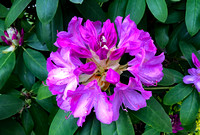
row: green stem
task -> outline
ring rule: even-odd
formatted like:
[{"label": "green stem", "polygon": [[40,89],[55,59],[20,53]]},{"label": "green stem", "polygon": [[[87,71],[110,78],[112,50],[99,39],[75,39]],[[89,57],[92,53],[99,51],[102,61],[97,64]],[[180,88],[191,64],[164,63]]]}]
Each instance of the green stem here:
[{"label": "green stem", "polygon": [[152,87],[150,88],[143,88],[146,90],[156,90],[167,89],[174,88],[172,87]]}]

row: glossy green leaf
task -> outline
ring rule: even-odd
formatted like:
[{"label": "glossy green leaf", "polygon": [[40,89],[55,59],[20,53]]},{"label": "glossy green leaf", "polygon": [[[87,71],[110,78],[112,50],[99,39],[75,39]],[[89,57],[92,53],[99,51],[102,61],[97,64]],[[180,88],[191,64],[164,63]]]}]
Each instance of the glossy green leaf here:
[{"label": "glossy green leaf", "polygon": [[157,27],[155,29],[155,38],[156,42],[158,45],[158,46],[162,48],[162,49],[166,47],[165,46],[168,44],[169,40],[169,37],[168,33],[169,29],[169,25],[163,25],[159,24],[161,25],[156,25]]},{"label": "glossy green leaf", "polygon": [[34,122],[34,129],[33,129],[36,135],[47,135],[48,133],[48,126],[49,128],[48,121],[48,116],[47,112],[42,109],[38,104],[34,103],[33,104],[32,102],[31,107],[29,110],[31,115]]},{"label": "glossy green leaf", "polygon": [[22,84],[17,75],[11,74],[10,76],[3,87],[0,91],[2,92],[0,93],[6,93],[10,90],[17,88],[21,85],[22,85]]},{"label": "glossy green leaf", "polygon": [[4,5],[0,4],[0,18],[5,18],[7,16],[8,12],[8,10]]},{"label": "glossy green leaf", "polygon": [[0,114],[0,120],[5,119],[15,114],[21,110],[24,104],[25,103],[21,100],[13,96],[7,95],[0,95],[0,111],[1,109]]},{"label": "glossy green leaf", "polygon": [[28,69],[25,65],[23,58],[23,57],[21,54],[19,58],[18,56],[17,65],[16,63],[17,67],[16,65],[17,68],[16,68],[18,76],[23,85],[27,90],[31,90],[32,86],[35,82],[35,77]]},{"label": "glossy green leaf", "polygon": [[179,46],[181,51],[183,55],[186,59],[192,68],[193,66],[192,57],[192,53],[194,53],[197,57],[197,59],[198,57],[200,61],[200,56],[198,52],[196,50],[193,45],[183,41],[180,41]]},{"label": "glossy green leaf", "polygon": [[166,21],[164,22],[167,24],[178,23],[184,20],[185,16],[185,12],[184,11],[176,10],[169,10],[169,13]]},{"label": "glossy green leaf", "polygon": [[[58,107],[56,103],[56,96],[55,98],[51,97],[49,98],[48,98],[41,100],[37,100],[36,98],[36,102],[44,109],[48,112],[50,113],[57,109]],[[54,103],[55,101],[55,105]]]},{"label": "glossy green leaf", "polygon": [[164,22],[166,21],[168,14],[167,4],[166,4],[165,0],[146,0],[148,7],[153,15],[155,15],[153,16],[159,20],[159,21]]},{"label": "glossy green leaf", "polygon": [[128,0],[128,2],[126,8],[125,16],[129,15],[130,13],[130,19],[132,20],[137,24],[139,23],[143,16],[145,12],[146,4],[145,0]]},{"label": "glossy green leaf", "polygon": [[185,84],[181,83],[179,84],[174,87],[165,95],[163,100],[164,104],[168,105],[172,105],[179,102],[180,101],[184,99],[192,92],[193,89],[194,88],[189,85],[187,85]]},{"label": "glossy green leaf", "polygon": [[187,0],[186,5],[186,11],[185,20],[188,32],[193,36],[194,35],[200,30],[200,9],[199,11],[200,7],[200,1],[198,0]]},{"label": "glossy green leaf", "polygon": [[35,50],[48,51],[48,49],[46,45],[41,43],[38,39],[35,33],[34,33],[32,34],[31,34],[29,38],[26,40],[26,44],[32,48],[37,49]]},{"label": "glossy green leaf", "polygon": [[147,125],[145,126],[145,130],[143,134],[141,135],[160,135],[160,132]]},{"label": "glossy green leaf", "polygon": [[32,0],[16,0],[12,5],[6,17],[5,22],[5,26],[6,28],[10,26],[18,17],[23,11],[26,7],[31,1]]},{"label": "glossy green leaf", "polygon": [[126,8],[127,2],[129,0],[114,0],[109,6],[108,12],[108,16],[111,20],[113,23],[118,15],[119,16],[125,17]]},{"label": "glossy green leaf", "polygon": [[[0,36],[4,36],[4,21],[0,19]],[[2,42],[2,39],[0,37],[0,42]]]},{"label": "glossy green leaf", "polygon": [[28,135],[32,132],[34,125],[34,123],[31,116],[30,111],[29,113],[28,109],[24,109],[22,113],[21,119],[22,123],[23,126],[27,135]]},{"label": "glossy green leaf", "polygon": [[183,125],[187,125],[185,126],[192,124],[194,122],[195,122],[197,114],[198,114],[199,106],[200,101],[199,94],[195,88],[192,93],[184,100],[181,106],[180,115],[180,120],[182,124]]},{"label": "glossy green leaf", "polygon": [[[66,113],[63,110],[59,109],[52,122],[50,126],[49,133],[49,135],[63,135],[67,133],[69,135],[73,135],[76,131],[78,128],[77,123],[77,119],[75,119],[72,115],[69,117],[67,116],[69,116],[70,112]],[[69,118],[67,119],[65,118],[67,117]]]},{"label": "glossy green leaf", "polygon": [[85,0],[69,0],[72,2],[78,4],[83,4],[81,3]]},{"label": "glossy green leaf", "polygon": [[163,86],[173,85],[175,82],[175,78],[172,72],[170,72],[170,69],[164,68],[162,72],[164,73],[163,79],[157,84]]},{"label": "glossy green leaf", "polygon": [[35,76],[41,80],[45,80],[47,77],[48,71],[47,73],[46,66],[46,62],[45,58],[40,52],[30,49],[25,49],[23,55],[24,61],[26,66]]},{"label": "glossy green leaf", "polygon": [[45,43],[47,47],[49,50],[50,51],[56,51],[57,49],[57,48],[54,44],[57,38],[57,31],[62,31],[63,29],[63,22],[62,13],[60,5],[59,4],[58,9],[54,17],[50,23],[45,23],[45,24],[38,21],[36,24],[36,32],[37,36],[40,41],[40,42]]},{"label": "glossy green leaf", "polygon": [[20,98],[21,94],[21,92],[17,90],[13,89],[9,89],[11,90],[7,90],[6,93],[3,94],[13,96],[15,96],[13,97]]},{"label": "glossy green leaf", "polygon": [[161,132],[172,132],[172,128],[171,121],[168,115],[164,110],[162,106],[159,104],[157,100],[152,97],[148,100],[147,101],[147,107],[143,108],[137,111],[131,111],[136,117],[144,122],[153,128]]},{"label": "glossy green leaf", "polygon": [[8,119],[0,121],[0,134],[3,135],[15,135],[13,134],[18,135],[26,135],[24,130],[23,128],[19,123],[12,119]]},{"label": "glossy green leaf", "polygon": [[83,16],[86,19],[90,19],[92,21],[97,21],[97,20],[101,21],[105,21],[106,19],[106,15],[105,13],[96,1],[97,0],[84,0],[84,1],[81,5],[79,4],[76,5],[76,7]]},{"label": "glossy green leaf", "polygon": [[135,134],[134,129],[132,125],[131,119],[130,118],[127,112],[126,112],[122,110],[120,110],[120,114],[118,120],[113,122],[110,124],[109,125],[101,123],[101,129],[102,135],[117,135],[115,134],[120,135],[133,135]]},{"label": "glossy green leaf", "polygon": [[38,90],[38,92],[37,99],[40,100],[53,96],[48,87],[49,86],[44,86],[44,84],[41,84],[41,85]]},{"label": "glossy green leaf", "polygon": [[9,77],[12,72],[12,70],[14,69],[16,58],[15,59],[15,54],[14,52],[6,53],[8,54],[3,54],[2,51],[3,49],[0,48],[0,83],[1,81],[0,85],[0,89],[3,87]]},{"label": "glossy green leaf", "polygon": [[185,23],[180,23],[182,24],[177,25],[173,31],[170,36],[168,45],[166,47],[168,55],[169,54],[171,54],[177,51],[179,49],[178,45],[179,47],[179,41],[182,40],[188,40],[189,36],[190,37],[188,32],[187,31]]},{"label": "glossy green leaf", "polygon": [[101,131],[100,126],[101,126],[100,121],[97,120],[95,115],[93,114],[95,113],[91,114],[89,115],[91,116],[88,116],[85,123],[84,122],[82,129],[81,127],[77,134],[80,135],[101,135],[100,129]]},{"label": "glossy green leaf", "polygon": [[36,9],[37,15],[39,19],[42,23],[49,23],[53,18],[56,13],[58,6],[58,4],[59,0],[36,0],[36,6],[37,4]]},{"label": "glossy green leaf", "polygon": [[200,97],[199,99],[199,94],[195,88],[192,93],[184,100],[181,106],[180,117],[180,118],[182,125],[186,125],[185,126],[192,124],[196,119],[198,113],[199,107]]}]

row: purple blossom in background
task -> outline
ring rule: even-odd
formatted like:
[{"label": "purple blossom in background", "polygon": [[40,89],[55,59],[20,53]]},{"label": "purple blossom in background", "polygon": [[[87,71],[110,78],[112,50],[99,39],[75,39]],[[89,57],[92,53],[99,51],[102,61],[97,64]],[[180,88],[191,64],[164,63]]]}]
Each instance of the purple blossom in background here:
[{"label": "purple blossom in background", "polygon": [[[49,73],[46,81],[52,94],[57,95],[57,103],[60,108],[66,111],[71,111],[71,113],[75,118],[79,118],[77,123],[80,127],[93,108],[96,114],[97,119],[103,123],[108,124],[118,119],[120,107],[125,106],[125,110],[128,108],[135,111],[139,110],[141,108],[146,107],[146,101],[152,96],[152,92],[143,90],[142,84],[149,86],[153,86],[162,79],[163,75],[162,70],[163,70],[162,63],[165,57],[163,53],[157,56],[155,56],[157,48],[153,43],[153,41],[148,33],[138,29],[135,23],[128,16],[122,21],[123,17],[117,17],[115,23],[117,30],[116,32],[114,24],[109,19],[102,24],[100,21],[93,22],[88,19],[82,26],[82,18],[73,17],[68,26],[68,32],[62,31],[57,34],[58,38],[54,45],[58,47],[57,52],[52,52],[50,56],[47,60],[47,69]],[[130,77],[128,85],[124,84],[120,82],[120,76],[124,71],[128,71],[133,74],[134,77]],[[135,57],[125,65],[120,65],[119,62],[121,58],[125,53]],[[115,85],[114,92],[111,96],[108,96],[110,84]],[[86,62],[82,62],[80,59],[85,59]],[[117,45],[117,40],[119,37],[119,42]]]},{"label": "purple blossom in background", "polygon": [[2,41],[11,46],[7,49],[2,52],[6,53],[12,51],[14,51],[16,46],[21,46],[23,42],[24,32],[23,28],[21,31],[21,34],[18,32],[16,28],[11,27],[9,28],[5,31],[4,32],[5,36],[1,36]]},{"label": "purple blossom in background", "polygon": [[172,126],[172,131],[173,133],[177,133],[179,130],[183,130],[184,128],[180,126],[181,124],[180,120],[178,116],[178,114],[174,114],[176,115],[170,115]]},{"label": "purple blossom in background", "polygon": [[192,60],[194,64],[196,67],[197,68],[194,68],[188,69],[188,73],[191,75],[187,75],[183,78],[183,82],[186,84],[190,84],[193,83],[198,91],[199,93],[200,91],[200,62],[197,57],[196,57],[194,53],[192,53]]}]

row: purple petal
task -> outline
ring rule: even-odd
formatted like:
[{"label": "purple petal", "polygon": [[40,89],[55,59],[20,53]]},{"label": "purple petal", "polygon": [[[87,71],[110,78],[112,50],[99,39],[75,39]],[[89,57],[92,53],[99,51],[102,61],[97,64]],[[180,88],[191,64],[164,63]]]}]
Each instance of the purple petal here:
[{"label": "purple petal", "polygon": [[21,37],[19,41],[19,46],[21,46],[24,41],[22,37]]},{"label": "purple petal", "polygon": [[9,39],[9,36],[7,32],[8,31],[4,31],[4,33]]},{"label": "purple petal", "polygon": [[95,70],[96,68],[96,64],[93,62],[89,62],[85,64],[81,66],[80,65],[80,70],[84,73],[88,74],[92,74]]},{"label": "purple petal", "polygon": [[[23,39],[24,35],[24,29],[22,27],[21,32],[21,36]],[[16,34],[17,36],[17,33]]]},{"label": "purple petal", "polygon": [[70,104],[71,100],[69,97],[67,100],[63,100],[61,93],[60,95],[59,93],[59,96],[58,94],[56,98],[57,104],[59,107],[60,108],[63,110],[68,111],[70,111],[70,107],[71,109]]},{"label": "purple petal", "polygon": [[120,75],[115,71],[111,68],[107,71],[106,77],[107,78],[105,78],[107,82],[114,84],[118,83],[120,80]]},{"label": "purple petal", "polygon": [[56,68],[56,67],[52,62],[50,58],[48,58],[47,61],[47,71],[50,72],[51,70]]},{"label": "purple petal", "polygon": [[107,99],[106,93],[100,93],[102,94],[98,94],[97,98],[97,102],[94,107],[95,109],[95,111],[97,119],[103,123],[108,124],[110,124],[112,121],[113,116],[112,105]]},{"label": "purple petal", "polygon": [[72,51],[72,55],[74,55],[80,58],[88,58],[92,57],[92,56],[91,52],[87,49],[82,47],[77,46],[73,46],[71,50]]},{"label": "purple petal", "polygon": [[125,53],[126,49],[127,48],[121,48],[114,50],[110,55],[109,59],[112,60],[119,60],[117,59],[121,58],[121,56]]},{"label": "purple petal", "polygon": [[100,48],[96,53],[99,57],[100,60],[106,59],[107,58],[107,54],[109,50],[105,48]]},{"label": "purple petal", "polygon": [[200,79],[198,79],[194,81],[194,84],[196,88],[198,91],[199,93],[200,91]]},{"label": "purple petal", "polygon": [[125,90],[127,91],[123,91],[123,97],[122,99],[125,106],[126,107],[132,110],[135,110],[136,111],[140,109],[141,108],[146,107],[146,101],[141,94],[133,90]]},{"label": "purple petal", "polygon": [[80,117],[77,122],[77,125],[80,127],[82,127],[82,125],[85,121],[86,117],[84,116],[85,117]]},{"label": "purple petal", "polygon": [[200,67],[200,62],[194,53],[192,53],[192,60],[195,66],[198,68]]},{"label": "purple petal", "polygon": [[196,76],[186,75],[183,79],[183,81],[185,84],[189,84],[194,83],[195,79],[196,81]]}]

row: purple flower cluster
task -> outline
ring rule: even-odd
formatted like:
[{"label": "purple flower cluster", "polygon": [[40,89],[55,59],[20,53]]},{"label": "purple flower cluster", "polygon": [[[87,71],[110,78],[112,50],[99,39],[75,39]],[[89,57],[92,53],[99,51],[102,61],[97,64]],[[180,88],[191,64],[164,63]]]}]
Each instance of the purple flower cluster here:
[{"label": "purple flower cluster", "polygon": [[13,28],[11,27],[9,28],[5,31],[4,32],[5,36],[1,36],[2,42],[3,40],[6,44],[10,45],[14,44],[15,46],[19,46],[17,45],[21,46],[23,42],[24,32],[22,28],[21,33],[21,34],[18,32],[16,28]]},{"label": "purple flower cluster", "polygon": [[172,126],[172,131],[173,133],[177,133],[179,130],[183,130],[184,128],[180,126],[181,124],[180,120],[178,116],[178,114],[174,114],[176,115],[170,115]]},{"label": "purple flower cluster", "polygon": [[196,57],[194,53],[192,53],[192,60],[197,69],[194,68],[188,69],[188,73],[191,75],[187,75],[183,78],[183,82],[186,84],[190,84],[193,83],[198,91],[199,93],[200,91],[200,62],[197,57]]},{"label": "purple flower cluster", "polygon": [[[52,94],[57,95],[57,103],[60,108],[66,111],[71,111],[71,113],[75,118],[79,118],[77,123],[80,127],[90,113],[93,107],[96,114],[97,119],[103,123],[108,124],[118,119],[120,106],[124,105],[124,107],[136,111],[146,106],[146,102],[152,95],[151,91],[145,91],[141,84],[148,86],[153,86],[162,79],[163,75],[162,70],[163,68],[161,63],[163,62],[165,57],[163,53],[157,56],[155,56],[157,49],[154,44],[153,41],[148,33],[138,29],[135,23],[128,16],[122,21],[123,17],[117,17],[115,21],[115,25],[109,19],[102,24],[100,21],[93,22],[88,19],[82,26],[82,18],[73,17],[68,26],[68,32],[62,31],[57,34],[58,38],[54,45],[58,47],[57,52],[52,52],[47,60],[47,69],[49,73],[46,81]],[[130,77],[128,85],[124,84],[120,82],[120,76],[124,71],[129,71],[135,77]],[[119,62],[121,58],[126,53],[135,57],[125,65],[120,65]],[[111,96],[108,96],[110,84],[115,85],[114,92]],[[116,33],[115,26],[117,29]]]},{"label": "purple flower cluster", "polygon": [[16,28],[11,27],[9,28],[5,31],[4,32],[5,36],[1,36],[2,41],[11,46],[2,52],[5,53],[7,53],[13,51],[14,51],[16,46],[21,46],[23,42],[24,32],[23,28],[21,31],[21,34],[18,32]]}]

